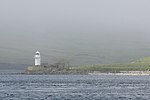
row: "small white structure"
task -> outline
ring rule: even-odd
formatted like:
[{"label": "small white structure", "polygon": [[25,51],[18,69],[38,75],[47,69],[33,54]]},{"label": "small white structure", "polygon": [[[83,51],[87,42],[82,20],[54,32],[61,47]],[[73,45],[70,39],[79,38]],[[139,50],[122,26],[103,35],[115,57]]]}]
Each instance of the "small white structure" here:
[{"label": "small white structure", "polygon": [[34,59],[35,57],[35,66],[40,66],[41,64],[41,59],[40,52],[38,50],[35,54]]}]

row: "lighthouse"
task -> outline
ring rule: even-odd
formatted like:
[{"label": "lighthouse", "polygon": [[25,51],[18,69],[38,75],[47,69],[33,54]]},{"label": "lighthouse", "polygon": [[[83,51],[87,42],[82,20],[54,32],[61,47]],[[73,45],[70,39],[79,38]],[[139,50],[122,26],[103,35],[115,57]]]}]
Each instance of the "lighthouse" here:
[{"label": "lighthouse", "polygon": [[41,64],[41,59],[40,52],[38,50],[35,54],[34,59],[35,57],[35,66],[40,66]]}]

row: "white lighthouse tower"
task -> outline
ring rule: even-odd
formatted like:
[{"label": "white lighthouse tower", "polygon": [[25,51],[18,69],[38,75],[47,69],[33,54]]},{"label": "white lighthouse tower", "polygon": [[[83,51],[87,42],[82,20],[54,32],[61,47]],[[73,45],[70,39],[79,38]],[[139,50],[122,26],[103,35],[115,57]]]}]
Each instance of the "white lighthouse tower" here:
[{"label": "white lighthouse tower", "polygon": [[38,50],[35,54],[34,59],[35,57],[35,66],[40,66],[41,64],[41,59],[40,52]]}]

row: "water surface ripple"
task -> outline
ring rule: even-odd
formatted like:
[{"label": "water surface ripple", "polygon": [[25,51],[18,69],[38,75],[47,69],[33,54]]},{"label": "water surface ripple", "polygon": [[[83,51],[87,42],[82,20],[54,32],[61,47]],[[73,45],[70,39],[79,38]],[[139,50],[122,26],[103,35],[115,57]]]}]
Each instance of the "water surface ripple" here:
[{"label": "water surface ripple", "polygon": [[0,75],[0,100],[21,100],[19,99],[26,100],[77,100],[129,100],[127,99],[134,100],[149,100],[150,98],[150,76],[104,76],[84,75]]}]

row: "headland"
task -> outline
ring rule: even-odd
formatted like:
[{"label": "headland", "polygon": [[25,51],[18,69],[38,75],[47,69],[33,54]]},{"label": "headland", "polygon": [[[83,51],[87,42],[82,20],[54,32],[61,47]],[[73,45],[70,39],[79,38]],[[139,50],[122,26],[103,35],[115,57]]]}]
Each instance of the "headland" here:
[{"label": "headland", "polygon": [[25,73],[28,74],[79,74],[88,75],[86,74],[93,75],[150,75],[150,57],[145,57],[140,59],[129,63],[117,64],[104,64],[94,65],[78,66],[71,66],[65,62],[61,62],[50,65],[36,66],[30,66],[26,69]]}]

